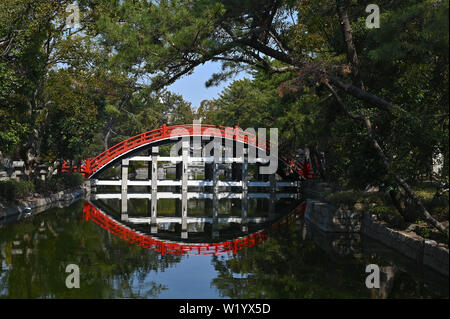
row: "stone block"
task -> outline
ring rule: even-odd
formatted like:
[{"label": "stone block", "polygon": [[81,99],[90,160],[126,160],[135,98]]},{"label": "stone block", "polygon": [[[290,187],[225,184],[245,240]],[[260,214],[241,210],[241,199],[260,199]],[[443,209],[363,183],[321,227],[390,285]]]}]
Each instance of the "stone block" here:
[{"label": "stone block", "polygon": [[13,161],[12,166],[15,168],[24,168],[25,166],[25,165],[24,161]]},{"label": "stone block", "polygon": [[449,249],[431,240],[427,240],[424,244],[423,255],[423,261],[424,265],[436,270],[444,275],[449,276]]},{"label": "stone block", "polygon": [[310,222],[323,231],[328,232],[349,232],[351,233],[360,231],[361,221],[362,214],[348,210],[335,209],[335,207],[326,203],[308,199],[307,202],[307,208],[305,214],[305,218],[309,220]]}]

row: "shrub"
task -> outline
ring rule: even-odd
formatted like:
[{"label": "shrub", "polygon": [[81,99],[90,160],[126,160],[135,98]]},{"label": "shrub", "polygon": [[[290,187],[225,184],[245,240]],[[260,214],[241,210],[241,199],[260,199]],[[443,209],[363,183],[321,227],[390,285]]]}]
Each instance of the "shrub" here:
[{"label": "shrub", "polygon": [[359,195],[356,193],[360,193],[359,192],[352,190],[347,190],[349,191],[345,191],[328,194],[325,199],[329,202],[338,206],[340,205],[344,205],[353,206],[358,200]]},{"label": "shrub", "polygon": [[429,228],[425,227],[417,227],[415,230],[416,233],[420,236],[427,239],[431,237],[431,232]]},{"label": "shrub", "polygon": [[403,228],[407,225],[406,224],[404,219],[394,206],[387,206],[381,205],[383,206],[377,206],[370,209],[369,212],[378,216],[378,218],[386,222],[392,226],[396,228]]},{"label": "shrub", "polygon": [[6,180],[8,181],[0,181],[0,197],[1,197],[7,200],[13,200],[22,199],[29,196],[33,193],[35,188],[33,183],[29,181]]},{"label": "shrub", "polygon": [[72,188],[80,186],[84,181],[85,180],[82,174],[78,173],[66,173],[58,176],[61,180],[62,181],[62,185],[66,188]]},{"label": "shrub", "polygon": [[74,188],[80,186],[85,180],[83,176],[79,173],[63,173],[58,175],[54,175],[45,181],[39,180],[36,181],[36,186],[40,193],[49,193],[62,191],[68,189]]},{"label": "shrub", "polygon": [[341,205],[346,205],[351,207],[358,203],[368,204],[375,203],[381,205],[384,203],[384,194],[380,193],[366,193],[361,191],[355,190],[346,190],[348,191],[343,191],[329,194],[325,197],[327,201],[338,206]]}]

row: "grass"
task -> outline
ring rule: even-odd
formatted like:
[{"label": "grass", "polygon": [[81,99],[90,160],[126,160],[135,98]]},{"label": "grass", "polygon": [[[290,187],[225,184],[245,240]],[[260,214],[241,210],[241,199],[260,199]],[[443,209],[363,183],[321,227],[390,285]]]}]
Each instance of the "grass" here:
[{"label": "grass", "polygon": [[436,198],[434,196],[436,192],[435,188],[427,187],[423,187],[417,186],[412,189],[416,194],[422,201],[426,207],[434,217],[440,221],[449,221],[449,197],[448,193]]}]

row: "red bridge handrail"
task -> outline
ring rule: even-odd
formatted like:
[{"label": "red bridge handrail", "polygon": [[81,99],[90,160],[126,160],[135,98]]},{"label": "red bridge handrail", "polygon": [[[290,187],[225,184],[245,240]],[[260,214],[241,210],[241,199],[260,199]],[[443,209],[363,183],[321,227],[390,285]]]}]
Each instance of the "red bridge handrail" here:
[{"label": "red bridge handrail", "polygon": [[[156,141],[175,137],[192,136],[198,134],[204,136],[218,137],[225,138],[230,138],[267,151],[270,151],[270,141],[263,139],[258,139],[256,135],[236,127],[233,128],[229,127],[204,124],[190,124],[167,126],[165,124],[161,127],[154,130],[145,132],[118,143],[94,158],[85,159],[85,163],[79,170],[77,166],[69,166],[64,161],[60,172],[79,171],[87,178],[89,178],[100,169],[113,161],[122,155],[132,150]],[[282,156],[278,157],[293,167],[302,176],[306,178],[312,178],[310,166],[305,162],[302,167]]]}]

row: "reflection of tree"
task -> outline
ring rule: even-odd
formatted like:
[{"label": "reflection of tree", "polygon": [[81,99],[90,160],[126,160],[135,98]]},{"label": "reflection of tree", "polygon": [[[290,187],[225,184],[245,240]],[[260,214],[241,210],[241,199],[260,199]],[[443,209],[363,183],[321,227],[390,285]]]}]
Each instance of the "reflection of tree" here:
[{"label": "reflection of tree", "polygon": [[[157,297],[164,287],[154,282],[145,281],[147,276],[150,272],[163,271],[171,265],[180,261],[182,257],[172,255],[162,257],[156,252],[131,245],[113,236],[109,236],[107,232],[91,222],[82,220],[82,203],[80,202],[64,210],[54,209],[40,215],[34,216],[31,220],[11,225],[3,229],[0,235],[0,247],[3,251],[0,255],[0,263],[7,266],[0,269],[0,295],[13,298],[34,298],[41,297],[70,298],[143,298]],[[65,267],[69,264],[77,264],[80,268],[80,289],[68,289],[65,285],[66,274]],[[14,251],[18,254],[11,254],[13,247],[12,242],[19,243],[20,249]]]},{"label": "reflection of tree", "polygon": [[[442,298],[445,294],[445,292],[440,292],[425,285],[419,283],[411,278],[411,275],[405,272],[399,272],[396,276],[394,281],[389,288],[390,289],[389,294],[389,298],[404,298],[402,299],[411,298],[416,298],[419,296],[424,299],[435,298]],[[448,299],[448,289],[446,293]]]},{"label": "reflection of tree", "polygon": [[288,228],[283,227],[270,233],[268,240],[262,245],[240,252],[232,258],[226,260],[214,258],[215,267],[219,274],[217,278],[213,280],[212,285],[219,289],[221,295],[233,298],[338,298],[361,297],[368,294],[364,285],[364,274],[356,270],[354,265],[348,265],[338,268],[331,262],[327,254],[319,250],[313,242],[303,240],[301,232],[297,231],[295,225]]},{"label": "reflection of tree", "polygon": [[[217,288],[222,297],[239,298],[369,298],[373,297],[370,290],[365,287],[365,266],[375,261],[367,257],[358,257],[360,258],[332,256],[323,251],[312,241],[302,239],[302,232],[297,229],[294,224],[288,228],[282,227],[270,233],[267,241],[260,245],[241,251],[229,258],[216,257],[212,260],[219,275],[212,281],[211,285]],[[390,289],[394,284],[395,297],[407,296],[411,292],[401,290],[409,288],[405,283],[396,289],[396,277],[392,276],[390,281],[381,284],[390,288],[384,292],[389,295]],[[420,290],[414,289],[418,294],[414,297],[426,296],[424,289]],[[384,263],[380,260],[375,260],[380,265]],[[415,282],[409,275],[407,280]],[[412,285],[417,287],[417,283]]]}]

